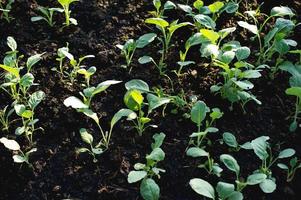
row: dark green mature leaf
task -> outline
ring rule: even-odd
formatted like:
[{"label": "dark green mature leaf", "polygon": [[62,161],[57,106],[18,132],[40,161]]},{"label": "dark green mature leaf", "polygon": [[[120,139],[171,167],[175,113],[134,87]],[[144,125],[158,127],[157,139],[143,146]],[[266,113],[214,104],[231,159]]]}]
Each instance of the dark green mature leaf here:
[{"label": "dark green mature leaf", "polygon": [[192,147],[188,149],[186,153],[187,156],[194,157],[194,158],[199,157],[206,157],[210,154],[209,153],[202,149],[197,147]]},{"label": "dark green mature leaf", "polygon": [[137,49],[138,48],[143,48],[149,44],[150,43],[154,41],[157,35],[154,33],[147,33],[149,34],[145,34],[141,36],[140,36],[136,42]]},{"label": "dark green mature leaf", "polygon": [[213,19],[206,15],[200,14],[193,16],[194,20],[201,25],[207,28],[214,29],[215,29],[216,25],[216,24],[213,20]]},{"label": "dark green mature leaf", "polygon": [[235,158],[230,155],[226,154],[222,154],[220,157],[220,159],[225,165],[228,169],[236,173],[237,177],[239,175],[240,171],[240,167],[237,162]]},{"label": "dark green mature leaf", "polygon": [[236,148],[238,147],[238,142],[237,144],[236,138],[232,133],[226,132],[223,134],[223,139],[226,144],[231,147]]},{"label": "dark green mature leaf", "polygon": [[215,199],[215,193],[214,189],[211,184],[206,181],[202,179],[196,178],[192,179],[191,179],[189,183],[192,189],[197,193],[203,196],[207,197],[211,199]]},{"label": "dark green mature leaf", "polygon": [[140,186],[140,193],[144,200],[158,200],[160,196],[160,189],[159,187],[153,179],[149,178],[143,180]]},{"label": "dark green mature leaf", "polygon": [[194,105],[191,110],[191,120],[199,126],[205,118],[206,116],[207,111],[208,113],[208,109],[206,105],[203,101],[197,101]]}]

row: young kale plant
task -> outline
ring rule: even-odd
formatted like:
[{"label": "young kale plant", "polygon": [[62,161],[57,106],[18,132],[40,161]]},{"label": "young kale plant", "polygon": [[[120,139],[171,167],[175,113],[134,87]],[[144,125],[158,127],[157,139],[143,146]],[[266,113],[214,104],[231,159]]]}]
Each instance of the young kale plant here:
[{"label": "young kale plant", "polygon": [[[217,108],[213,108],[210,114],[209,113],[210,119],[206,120],[204,124],[203,123],[207,116],[207,113],[210,112],[210,108],[206,106],[206,104],[205,103],[201,101],[197,101],[194,105],[191,110],[191,119],[197,126],[197,131],[190,135],[191,139],[189,143],[189,147],[186,152],[187,155],[194,158],[202,157],[206,157],[207,161],[205,163],[198,166],[199,168],[203,168],[210,174],[212,173],[218,176],[220,176],[221,171],[223,170],[219,167],[218,163],[215,163],[213,158],[211,158],[210,154],[204,150],[206,146],[206,143],[205,145],[203,141],[207,139],[209,144],[211,143],[207,136],[208,133],[214,133],[218,131],[218,129],[212,126],[216,120],[221,118],[224,114]],[[205,131],[201,131],[201,128],[203,124],[204,130]]]},{"label": "young kale plant", "polygon": [[166,68],[166,64],[165,62],[168,55],[168,50],[170,49],[172,36],[173,36],[174,32],[180,28],[188,25],[192,25],[192,24],[188,22],[178,23],[178,20],[174,21],[170,23],[165,20],[161,18],[149,18],[144,21],[148,24],[151,24],[156,26],[156,28],[160,31],[162,35],[159,39],[162,44],[162,48],[160,51],[161,57],[158,63],[155,62],[154,59],[148,56],[144,56],[139,59],[139,63],[141,64],[145,64],[151,62],[153,62],[158,69],[159,69],[160,75],[164,75],[164,69]]},{"label": "young kale plant", "polygon": [[[18,57],[17,44],[13,37],[7,37],[7,44],[12,51],[7,52],[5,57],[3,60],[3,64],[0,64],[0,68],[5,69],[4,78],[4,83],[0,87],[4,91],[11,96],[11,98],[17,102],[21,102],[25,101],[28,97],[28,91],[31,86],[34,85],[34,76],[30,73],[33,66],[41,60],[43,54],[37,54],[28,58],[25,66],[19,66],[19,62],[23,57],[23,55]],[[25,68],[26,73],[21,75],[21,70]]]},{"label": "young kale plant", "polygon": [[131,118],[136,118],[136,114],[132,111],[128,109],[122,109],[117,112],[112,118],[110,123],[110,127],[109,131],[104,131],[100,124],[100,120],[97,113],[93,112],[90,107],[92,100],[94,96],[103,92],[112,85],[120,83],[121,81],[109,80],[101,83],[96,86],[98,87],[90,87],[85,89],[80,95],[82,96],[83,100],[80,99],[74,96],[71,96],[64,100],[64,104],[66,107],[70,107],[74,108],[78,112],[82,113],[93,120],[96,124],[100,132],[101,136],[101,140],[96,144],[94,144],[94,139],[93,135],[88,132],[85,128],[80,128],[80,134],[82,139],[84,143],[88,144],[90,148],[81,148],[77,149],[77,153],[87,152],[94,157],[93,161],[97,163],[96,155],[103,153],[104,151],[108,149],[113,129],[115,125],[122,117],[127,117],[129,121],[133,119]]},{"label": "young kale plant", "polygon": [[129,73],[131,72],[132,68],[132,67],[130,67],[133,57],[136,50],[137,49],[141,49],[148,45],[149,44],[154,41],[157,36],[155,33],[148,33],[150,34],[145,34],[138,38],[136,41],[132,39],[130,39],[123,45],[119,45],[121,44],[116,45],[122,52],[123,55],[126,59],[126,64],[125,68],[129,68],[130,66]]},{"label": "young kale plant", "polygon": [[40,6],[37,8],[38,10],[41,14],[40,16],[31,17],[31,21],[34,22],[41,21],[43,20],[47,22],[50,27],[52,27],[56,24],[55,23],[53,19],[53,16],[55,12],[60,12],[60,13],[64,12],[64,9],[58,8],[51,8]]},{"label": "young kale plant", "polygon": [[20,146],[15,140],[11,140],[4,137],[3,136],[0,140],[0,141],[7,149],[12,151],[15,152],[13,156],[13,159],[15,163],[25,163],[30,167],[32,167],[32,165],[29,161],[29,157],[32,153],[37,151],[37,149],[36,148],[32,148],[32,149],[26,152],[24,152],[22,151]]},{"label": "young kale plant", "polygon": [[140,193],[143,199],[146,200],[158,200],[160,196],[160,188],[156,182],[155,183],[154,177],[160,178],[160,174],[161,172],[165,173],[165,170],[157,167],[158,163],[164,160],[165,156],[165,152],[161,149],[161,144],[162,146],[165,136],[164,132],[159,134],[155,134],[153,137],[154,141],[151,146],[152,150],[152,152],[148,155],[146,155],[146,162],[145,164],[141,163],[137,163],[133,166],[135,170],[131,171],[128,175],[128,183],[133,183],[141,181],[140,188]]},{"label": "young kale plant", "polygon": [[299,161],[297,157],[293,157],[295,158],[291,158],[289,162],[289,165],[282,163],[278,163],[277,165],[279,168],[284,170],[285,172],[286,170],[287,178],[287,182],[291,182],[294,178],[296,171],[301,168],[301,164],[300,159]]},{"label": "young kale plant", "polygon": [[[282,56],[289,51],[291,46],[295,46],[298,44],[293,40],[287,38],[291,33],[295,26],[295,24],[292,20],[288,19],[284,19],[283,17],[287,17],[291,18],[295,15],[289,7],[279,6],[281,7],[276,7],[272,8],[270,14],[263,23],[259,22],[256,17],[261,15],[260,10],[254,11],[246,11],[246,14],[252,18],[255,24],[250,24],[245,21],[239,21],[238,25],[246,29],[255,35],[253,39],[257,38],[259,45],[259,51],[257,55],[258,57],[257,61],[257,65],[264,63],[272,59],[272,57],[275,53],[279,53],[278,54],[277,62],[274,69],[273,67],[272,75],[276,73],[278,64],[282,61]],[[277,18],[273,28],[266,34],[264,38],[260,38],[263,32],[265,27],[270,20]]]},{"label": "young kale plant", "polygon": [[0,15],[0,19],[5,19],[9,24],[11,21],[11,20],[15,19],[9,15],[10,12],[12,8],[12,4],[16,1],[14,0],[7,0],[7,3],[2,2],[2,0],[0,2],[0,12],[3,12]]},{"label": "young kale plant", "polygon": [[[68,43],[67,46],[58,49],[57,54],[58,57],[55,59],[59,62],[59,66],[56,68],[52,68],[52,70],[57,72],[61,74],[62,78],[64,77],[68,77],[72,85],[76,79],[78,74],[80,74],[84,75],[86,82],[87,86],[89,86],[90,77],[96,72],[96,68],[95,67],[91,67],[88,69],[83,69],[86,67],[82,65],[83,61],[89,58],[93,58],[96,56],[92,55],[88,55],[81,57],[78,60],[69,52]],[[65,64],[64,66],[66,58],[68,60],[68,64],[66,67]]]},{"label": "young kale plant", "polygon": [[[142,136],[143,132],[149,127],[156,127],[153,125],[147,125],[151,120],[152,119],[148,117],[153,111],[154,110],[161,106],[165,105],[171,102],[171,98],[165,97],[160,97],[155,95],[151,92],[147,83],[141,80],[135,79],[133,79],[125,84],[127,91],[124,97],[124,102],[128,109],[129,109],[136,113],[137,118],[132,118],[133,120],[134,125],[138,132],[139,136]],[[144,102],[144,98],[143,94],[147,95],[146,96],[147,102],[148,103]],[[146,114],[143,108],[146,107],[147,105],[147,112]]]},{"label": "young kale plant", "polygon": [[65,21],[64,25],[68,27],[69,26],[71,25],[69,24],[77,25],[77,20],[73,18],[70,17],[71,14],[70,5],[75,2],[77,2],[80,0],[57,0],[62,7],[64,11],[65,15]]},{"label": "young kale plant", "polygon": [[15,131],[15,134],[19,136],[19,135],[23,135],[27,138],[31,145],[33,144],[33,134],[38,130],[42,130],[43,132],[43,127],[36,128],[36,123],[40,120],[36,118],[35,117],[35,110],[36,108],[41,102],[45,97],[45,93],[42,91],[37,91],[30,95],[28,101],[24,104],[18,104],[18,103],[14,105],[14,109],[16,113],[22,120],[22,126],[18,127]]}]

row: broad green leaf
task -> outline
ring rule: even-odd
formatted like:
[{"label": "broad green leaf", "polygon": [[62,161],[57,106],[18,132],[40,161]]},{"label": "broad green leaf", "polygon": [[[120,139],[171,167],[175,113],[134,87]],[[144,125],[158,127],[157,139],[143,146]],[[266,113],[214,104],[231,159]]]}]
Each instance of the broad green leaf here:
[{"label": "broad green leaf", "polygon": [[220,1],[218,1],[214,2],[214,3],[209,5],[208,7],[211,12],[212,13],[216,13],[220,11],[220,9],[222,9],[224,5],[224,3]]},{"label": "broad green leaf", "polygon": [[212,30],[205,29],[201,29],[200,32],[201,33],[203,37],[207,38],[212,44],[216,44],[216,43],[220,36],[218,33]]},{"label": "broad green leaf", "polygon": [[166,1],[166,3],[164,5],[164,10],[168,10],[175,9],[177,7],[174,3],[170,1]]},{"label": "broad green leaf", "polygon": [[1,65],[0,63],[0,68],[4,69],[4,70],[13,75],[17,78],[19,78],[20,77],[19,70],[18,68],[6,66],[7,65]]},{"label": "broad green leaf", "polygon": [[127,181],[129,182],[127,183],[132,183],[137,182],[141,180],[147,176],[147,172],[145,171],[131,171],[128,175]]},{"label": "broad green leaf", "polygon": [[31,73],[27,73],[21,77],[20,81],[20,85],[24,87],[28,88],[33,85],[34,81],[34,77]]},{"label": "broad green leaf", "polygon": [[88,132],[85,128],[81,128],[79,132],[80,132],[80,135],[83,141],[88,144],[92,144],[93,142],[93,136],[89,133]]},{"label": "broad green leaf", "polygon": [[251,53],[250,49],[247,47],[241,47],[237,49],[236,50],[236,57],[238,61],[244,60],[245,59],[249,57]]},{"label": "broad green leaf", "polygon": [[143,180],[140,186],[140,193],[144,200],[158,200],[160,196],[160,189],[159,187],[153,179],[149,178]]},{"label": "broad green leaf", "polygon": [[234,51],[227,51],[223,53],[221,57],[221,61],[227,64],[231,63],[233,59],[234,59],[236,54],[235,53]]},{"label": "broad green leaf", "polygon": [[292,10],[288,7],[284,6],[276,6],[278,7],[273,7],[271,10],[270,15],[273,16],[290,16],[290,17],[294,16],[294,14]]},{"label": "broad green leaf", "polygon": [[144,21],[149,24],[153,24],[158,26],[162,28],[163,29],[168,26],[169,26],[169,23],[165,20],[161,18],[149,18]]},{"label": "broad green leaf", "polygon": [[247,184],[250,185],[255,185],[259,184],[264,181],[267,177],[265,174],[261,173],[254,173],[256,174],[249,175],[247,179]]},{"label": "broad green leaf", "polygon": [[153,135],[154,143],[151,144],[151,148],[153,149],[161,147],[161,144],[162,146],[164,140],[166,136],[165,134],[161,132],[162,133],[157,134],[159,133],[157,133]]},{"label": "broad green leaf", "polygon": [[106,89],[112,85],[118,84],[122,82],[123,81],[110,80],[109,80],[99,83],[93,92],[93,95],[95,95],[106,90]]},{"label": "broad green leaf", "polygon": [[242,89],[245,90],[249,90],[253,88],[254,86],[250,81],[246,80],[242,81],[234,81],[234,83]]},{"label": "broad green leaf", "polygon": [[11,150],[16,151],[20,150],[20,146],[15,140],[11,140],[4,137],[3,136],[0,140],[0,141],[7,149]]},{"label": "broad green leaf", "polygon": [[197,0],[193,3],[194,9],[195,7],[198,11],[199,10],[204,6],[204,2],[201,0]]},{"label": "broad green leaf", "polygon": [[27,63],[26,64],[28,71],[30,71],[32,67],[42,59],[42,55],[44,54],[37,54],[33,56],[32,56],[27,59]]},{"label": "broad green leaf", "polygon": [[200,49],[200,51],[202,55],[202,57],[207,57],[211,56],[216,57],[219,55],[219,49],[217,45],[213,44],[204,43],[204,45],[203,43]]},{"label": "broad green leaf", "polygon": [[259,137],[251,141],[251,144],[253,149],[255,153],[261,160],[265,160],[269,155],[267,151],[268,145],[267,140],[269,140],[269,137],[265,136],[260,136],[262,137]]},{"label": "broad green leaf", "polygon": [[155,148],[150,154],[146,156],[146,159],[149,160],[158,161],[156,162],[164,160],[165,156],[165,155],[164,151],[160,148]]},{"label": "broad green leaf", "polygon": [[276,184],[273,180],[269,179],[266,179],[262,182],[261,182],[259,186],[260,186],[261,190],[265,193],[271,193],[275,191],[276,189]]},{"label": "broad green leaf", "polygon": [[127,91],[127,92],[124,97],[124,102],[127,107],[132,110],[136,111],[140,109],[142,105],[144,98],[141,93],[140,91],[134,89],[132,90]]},{"label": "broad green leaf", "polygon": [[190,14],[191,12],[192,14],[192,8],[188,5],[181,4],[177,4],[179,8],[185,12]]},{"label": "broad green leaf", "polygon": [[281,151],[278,156],[279,159],[292,157],[295,153],[296,153],[294,149],[290,148],[288,148],[286,149]]},{"label": "broad green leaf", "polygon": [[8,36],[7,39],[7,44],[12,51],[16,51],[17,49],[17,44],[14,38],[10,36]]},{"label": "broad green leaf", "polygon": [[290,95],[295,96],[299,98],[301,98],[301,87],[292,87],[290,88],[289,88],[284,92],[288,95]]},{"label": "broad green leaf", "polygon": [[19,155],[14,155],[13,158],[14,162],[17,163],[22,163],[26,161],[27,161],[26,158],[26,157]]},{"label": "broad green leaf", "polygon": [[239,4],[234,2],[228,2],[225,7],[224,9],[225,9],[227,13],[231,14],[236,12],[239,8]]},{"label": "broad green leaf", "polygon": [[221,199],[227,199],[235,190],[235,186],[232,184],[231,184],[224,182],[218,182],[217,187],[216,185],[216,190],[218,194]]},{"label": "broad green leaf", "polygon": [[206,181],[202,179],[196,178],[192,179],[191,179],[189,183],[191,187],[194,191],[200,195],[207,197],[211,199],[215,199],[215,193],[214,189],[211,184]]},{"label": "broad green leaf", "polygon": [[194,157],[194,158],[199,157],[206,157],[210,154],[209,153],[202,149],[197,147],[192,147],[188,149],[186,153],[187,156]]},{"label": "broad green leaf", "polygon": [[206,105],[203,101],[197,101],[193,106],[191,110],[191,120],[199,126],[200,124],[201,126],[202,121],[205,119],[207,111],[209,111],[206,109],[208,109]]},{"label": "broad green leaf", "polygon": [[140,64],[146,64],[152,62],[153,62],[153,58],[149,56],[143,56],[139,58],[138,61]]},{"label": "broad green leaf", "polygon": [[230,155],[226,154],[222,154],[220,157],[220,159],[225,165],[228,169],[236,173],[237,177],[239,175],[240,171],[240,167],[237,162],[235,158]]},{"label": "broad green leaf", "polygon": [[147,94],[147,98],[149,106],[148,109],[148,113],[150,113],[155,109],[163,105],[168,104],[171,100],[170,98],[158,97],[155,95],[151,94]]},{"label": "broad green leaf", "polygon": [[223,134],[223,139],[226,144],[231,147],[236,148],[238,147],[238,144],[236,138],[232,133],[226,132],[224,133]]},{"label": "broad green leaf", "polygon": [[196,14],[198,15],[193,16],[194,20],[201,25],[207,28],[211,29],[215,29],[216,25],[216,24],[213,20],[213,19],[206,15],[200,14]]},{"label": "broad green leaf", "polygon": [[239,21],[238,24],[240,26],[248,30],[254,34],[258,34],[258,29],[256,25],[253,25],[243,21]]},{"label": "broad green leaf", "polygon": [[168,29],[170,33],[171,36],[176,30],[180,28],[188,25],[192,25],[192,24],[188,22],[184,22],[177,24],[175,22],[171,24],[170,23],[170,27]]},{"label": "broad green leaf", "polygon": [[186,42],[185,44],[185,48],[187,49],[191,47],[202,43],[201,33],[196,33],[190,37]]},{"label": "broad green leaf", "polygon": [[112,127],[123,117],[127,117],[128,120],[132,120],[137,118],[137,114],[131,110],[129,109],[122,109],[118,111],[113,117],[111,121],[111,127]]},{"label": "broad green leaf", "polygon": [[218,108],[213,108],[211,113],[210,114],[211,119],[213,120],[220,119],[223,115],[224,113]]},{"label": "broad green leaf", "polygon": [[153,42],[157,35],[154,33],[147,33],[149,34],[145,34],[138,38],[138,41],[137,39],[136,44],[137,48],[143,48],[150,43]]},{"label": "broad green leaf", "polygon": [[75,109],[84,109],[89,107],[81,101],[81,100],[76,97],[72,96],[69,97],[64,100],[64,105],[67,107],[71,107]]},{"label": "broad green leaf", "polygon": [[37,91],[30,95],[30,99],[29,97],[28,103],[31,109],[35,109],[41,102],[45,97],[45,93],[42,91]]},{"label": "broad green leaf", "polygon": [[278,163],[277,166],[282,169],[284,170],[288,170],[289,169],[288,166],[282,163]]},{"label": "broad green leaf", "polygon": [[153,4],[157,10],[159,10],[161,6],[161,1],[159,0],[153,0]]},{"label": "broad green leaf", "polygon": [[145,81],[138,79],[134,79],[132,80],[131,80],[126,83],[125,84],[125,88],[128,90],[137,90],[143,93],[148,93],[150,90],[148,85]]}]

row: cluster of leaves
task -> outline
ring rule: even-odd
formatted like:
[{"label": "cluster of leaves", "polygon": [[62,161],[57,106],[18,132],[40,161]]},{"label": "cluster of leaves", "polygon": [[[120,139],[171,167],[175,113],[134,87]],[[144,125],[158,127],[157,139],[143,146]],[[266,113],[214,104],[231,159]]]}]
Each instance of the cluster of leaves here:
[{"label": "cluster of leaves", "polygon": [[[3,130],[8,130],[12,122],[18,120],[9,120],[13,113],[16,113],[17,116],[21,118],[22,124],[16,128],[15,133],[16,136],[24,135],[30,143],[30,147],[34,145],[33,136],[35,132],[39,130],[43,130],[40,126],[38,129],[35,125],[40,120],[36,118],[35,113],[37,107],[45,97],[45,93],[42,91],[38,91],[31,93],[29,92],[33,85],[37,85],[34,81],[34,77],[31,71],[34,65],[38,63],[42,58],[42,54],[37,54],[32,56],[27,59],[25,67],[21,61],[24,55],[18,56],[17,44],[13,37],[7,37],[7,44],[11,51],[6,52],[6,55],[3,60],[3,64],[0,64],[0,68],[4,69],[3,78],[3,82],[0,86],[1,90],[8,94],[11,98],[12,102],[11,105],[8,105],[3,108],[0,113],[0,122]],[[28,156],[32,151],[27,154],[23,154],[19,147],[18,151],[23,155],[19,155],[18,158],[22,156],[24,158],[22,162],[28,163]],[[2,143],[18,143],[4,138]],[[14,162],[21,162],[21,160],[17,161],[14,157]],[[15,150],[11,148],[7,149]]]},{"label": "cluster of leaves", "polygon": [[11,22],[12,19],[15,19],[9,15],[11,14],[9,14],[12,8],[13,3],[14,5],[15,0],[8,0],[5,2],[4,2],[1,0],[0,3],[0,10],[1,14],[0,15],[0,19],[5,19],[8,23]]},{"label": "cluster of leaves", "polygon": [[140,188],[140,193],[143,199],[146,200],[158,200],[160,196],[160,188],[156,182],[155,183],[154,177],[160,178],[160,173],[164,173],[166,171],[165,170],[157,167],[158,163],[164,160],[165,156],[165,154],[161,147],[165,138],[165,134],[163,133],[159,133],[161,134],[155,134],[153,137],[154,141],[155,142],[151,144],[152,152],[145,157],[146,161],[146,163],[145,164],[141,163],[136,163],[134,166],[134,170],[129,173],[128,176],[128,183],[133,183],[141,181]]}]

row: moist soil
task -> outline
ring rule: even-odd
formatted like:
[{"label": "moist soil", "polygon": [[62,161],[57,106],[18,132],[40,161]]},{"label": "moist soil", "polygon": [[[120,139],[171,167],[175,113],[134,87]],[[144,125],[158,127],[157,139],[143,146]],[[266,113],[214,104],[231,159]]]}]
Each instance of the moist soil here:
[{"label": "moist soil", "polygon": [[[80,79],[71,86],[62,81],[57,73],[53,72],[51,68],[57,66],[56,55],[57,49],[69,43],[70,52],[77,57],[92,54],[97,56],[84,62],[88,66],[97,66],[97,72],[91,81],[93,86],[103,81],[114,79],[126,82],[132,79],[142,79],[152,87],[161,86],[167,93],[178,94],[183,90],[187,96],[195,95],[210,107],[219,107],[224,113],[224,117],[215,124],[220,130],[219,134],[210,136],[212,144],[208,146],[208,150],[216,161],[222,153],[228,152],[227,148],[219,142],[222,133],[226,131],[235,134],[239,143],[244,143],[262,135],[269,136],[274,151],[289,147],[294,148],[299,158],[301,157],[301,132],[299,128],[294,135],[287,130],[290,122],[287,118],[294,109],[294,99],[286,96],[284,92],[288,85],[288,75],[280,72],[273,81],[269,77],[268,71],[263,72],[263,77],[257,80],[253,92],[262,103],[260,106],[252,102],[246,104],[246,115],[238,105],[230,112],[228,102],[210,93],[210,86],[221,80],[218,73],[218,69],[207,65],[205,60],[201,58],[197,48],[190,51],[189,59],[197,61],[197,65],[184,69],[184,75],[178,78],[172,73],[168,74],[173,81],[173,89],[168,79],[160,76],[156,68],[150,65],[139,65],[136,59],[145,54],[156,56],[159,46],[155,43],[136,53],[131,74],[121,66],[125,62],[115,44],[123,44],[128,38],[137,38],[141,35],[155,30],[145,24],[143,20],[150,16],[147,12],[153,10],[151,1],[143,0],[84,0],[71,6],[72,16],[78,20],[78,26],[58,30],[64,19],[56,16],[57,25],[52,29],[43,22],[32,23],[29,17],[36,16],[36,5],[51,6],[56,5],[56,1],[17,0],[11,14],[15,19],[9,24],[1,20],[0,25],[0,54],[3,58],[7,50],[6,41],[7,36],[12,36],[17,40],[19,52],[27,57],[36,53],[46,52],[42,61],[34,68],[35,82],[39,84],[33,90],[43,90],[47,96],[36,112],[39,124],[46,131],[37,133],[34,137],[38,151],[31,156],[34,169],[13,163],[10,152],[1,145],[0,150],[0,199],[9,200],[75,199],[88,200],[131,200],[142,199],[139,195],[139,184],[127,184],[127,175],[135,163],[144,161],[145,154],[149,153],[152,135],[157,132],[164,132],[167,136],[162,148],[166,153],[166,159],[159,165],[166,170],[158,182],[161,189],[161,200],[195,200],[201,198],[192,191],[188,183],[191,178],[202,178],[215,185],[218,180],[197,167],[201,160],[186,158],[185,153],[190,135],[196,128],[191,121],[181,116],[189,110],[180,110],[178,114],[171,114],[171,108],[167,108],[165,117],[162,117],[160,109],[152,115],[153,123],[159,128],[146,130],[143,137],[138,137],[130,123],[124,121],[116,126],[109,149],[98,158],[98,162],[94,164],[89,154],[76,155],[75,149],[84,145],[81,140],[78,131],[82,127],[88,128],[97,137],[98,130],[89,119],[71,109],[67,109],[63,104],[64,99],[72,95],[78,96],[83,87]],[[256,186],[247,188],[244,192],[245,199],[252,200],[258,199],[271,200],[297,200],[301,198],[301,174],[297,173],[295,179],[290,183],[285,182],[286,174],[276,167],[272,167],[273,173],[277,180],[277,189],[274,193],[267,195],[263,193]],[[123,96],[126,91],[123,84],[111,86],[107,92],[95,97],[91,106],[101,117],[101,122],[104,128],[108,128],[109,121],[116,111],[124,107]],[[178,53],[191,33],[190,28],[184,28],[175,34],[167,63],[170,69],[177,68]],[[242,176],[246,176],[259,166],[259,161],[252,152],[243,151],[230,153],[238,160],[242,170]],[[299,0],[282,0],[278,1],[265,1],[261,11],[268,13],[273,6],[284,5],[290,7],[300,14],[301,4]],[[252,52],[257,50],[256,42],[250,41],[250,35],[241,29],[232,37],[251,48]],[[218,21],[218,28],[235,26],[240,17],[223,14]],[[241,4],[241,13],[247,9],[254,9],[262,2],[254,0],[244,0]],[[166,14],[171,19],[189,20],[181,11],[171,11]],[[5,94],[0,93],[0,107],[7,105],[11,101]],[[8,132],[0,132],[2,136],[14,137],[14,129],[19,122],[15,122]],[[221,180],[233,182],[235,177],[226,170]],[[301,28],[297,26],[293,38],[300,43]],[[28,145],[23,137],[17,139],[24,149]],[[290,61],[298,61],[293,56]]]}]

